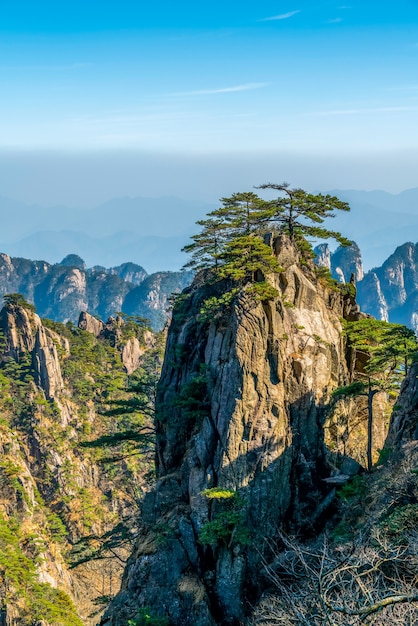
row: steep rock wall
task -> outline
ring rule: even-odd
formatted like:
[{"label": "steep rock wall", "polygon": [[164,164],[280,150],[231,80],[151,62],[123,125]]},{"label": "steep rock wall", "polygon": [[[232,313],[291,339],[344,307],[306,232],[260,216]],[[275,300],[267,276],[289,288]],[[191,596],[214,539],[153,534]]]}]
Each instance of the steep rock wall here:
[{"label": "steep rock wall", "polygon": [[412,441],[418,440],[418,363],[413,363],[410,368],[408,373],[404,380],[392,415],[386,447],[399,451],[403,444]]},{"label": "steep rock wall", "polygon": [[[313,526],[329,502],[329,489],[323,479],[329,475],[323,438],[323,422],[332,391],[348,381],[349,375],[341,332],[341,317],[355,319],[359,314],[358,308],[350,296],[331,291],[317,281],[312,268],[299,266],[296,252],[286,239],[277,243],[278,260],[285,270],[272,279],[280,294],[274,301],[256,304],[243,292],[232,309],[203,322],[199,314],[204,300],[226,286],[207,288],[196,283],[176,309],[169,333],[165,360],[157,398],[157,466],[159,480],[156,487],[145,499],[142,509],[142,527],[138,543],[125,573],[122,589],[101,623],[107,626],[122,626],[142,606],[149,606],[156,615],[168,616],[174,626],[212,626],[216,624],[239,624],[262,591],[262,561],[268,550],[267,545],[284,523],[294,528]],[[205,496],[204,490],[219,488],[231,496],[231,503]],[[209,531],[213,538],[203,540]]]}]

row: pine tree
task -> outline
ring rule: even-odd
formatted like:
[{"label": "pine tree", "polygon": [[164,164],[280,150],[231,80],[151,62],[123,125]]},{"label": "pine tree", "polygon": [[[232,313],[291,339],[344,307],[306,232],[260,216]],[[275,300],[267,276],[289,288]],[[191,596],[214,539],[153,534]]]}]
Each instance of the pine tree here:
[{"label": "pine tree", "polygon": [[336,231],[329,230],[317,224],[323,223],[326,218],[335,216],[334,210],[350,211],[348,203],[341,201],[335,196],[309,193],[299,188],[291,189],[288,183],[284,182],[280,184],[267,183],[255,187],[258,189],[279,191],[281,195],[269,202],[272,215],[270,220],[279,232],[287,234],[292,242],[304,248],[306,236],[324,239],[334,238],[342,245],[346,246],[352,243]]},{"label": "pine tree", "polygon": [[212,268],[215,278],[230,278],[236,281],[249,280],[253,282],[256,278],[257,270],[267,273],[279,271],[280,269],[269,245],[265,244],[262,238],[268,230],[268,225],[273,213],[269,204],[262,200],[253,192],[235,193],[230,197],[222,198],[222,206],[208,214],[209,219],[196,222],[203,227],[202,231],[191,238],[195,241],[182,249],[192,253],[192,259],[185,266],[200,269]]},{"label": "pine tree", "polygon": [[390,323],[370,318],[365,318],[357,321],[346,323],[345,330],[349,345],[357,353],[364,356],[365,363],[364,370],[357,373],[357,380],[345,387],[340,388],[335,392],[334,396],[366,396],[368,401],[367,436],[367,468],[370,472],[372,468],[373,426],[374,415],[373,408],[373,399],[376,394],[382,391],[394,394],[399,392],[401,381],[408,371],[409,364],[417,352],[418,345],[414,332],[403,325]]},{"label": "pine tree", "polygon": [[193,243],[183,247],[182,251],[193,254],[191,260],[185,264],[184,268],[193,268],[199,270],[213,268],[216,272],[218,268],[220,255],[223,249],[225,242],[225,224],[223,220],[210,218],[206,220],[200,220],[195,223],[203,227],[201,232],[192,236]]}]

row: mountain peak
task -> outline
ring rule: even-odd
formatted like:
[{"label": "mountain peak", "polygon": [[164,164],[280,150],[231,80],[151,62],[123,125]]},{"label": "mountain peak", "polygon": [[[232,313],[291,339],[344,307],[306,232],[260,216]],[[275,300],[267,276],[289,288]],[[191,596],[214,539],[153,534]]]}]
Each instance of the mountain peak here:
[{"label": "mountain peak", "polygon": [[83,271],[86,269],[86,264],[85,262],[79,255],[75,254],[67,254],[69,255],[65,256],[63,260],[59,263],[57,264],[66,267],[74,267]]}]

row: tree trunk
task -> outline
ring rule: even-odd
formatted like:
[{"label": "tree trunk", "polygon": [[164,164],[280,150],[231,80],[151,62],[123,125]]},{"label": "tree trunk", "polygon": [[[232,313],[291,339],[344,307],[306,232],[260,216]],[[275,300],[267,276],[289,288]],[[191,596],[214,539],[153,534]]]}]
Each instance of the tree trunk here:
[{"label": "tree trunk", "polygon": [[371,472],[373,464],[372,456],[373,438],[373,400],[374,396],[377,392],[377,390],[373,390],[371,386],[369,386],[368,393],[368,412],[367,435],[367,471]]}]

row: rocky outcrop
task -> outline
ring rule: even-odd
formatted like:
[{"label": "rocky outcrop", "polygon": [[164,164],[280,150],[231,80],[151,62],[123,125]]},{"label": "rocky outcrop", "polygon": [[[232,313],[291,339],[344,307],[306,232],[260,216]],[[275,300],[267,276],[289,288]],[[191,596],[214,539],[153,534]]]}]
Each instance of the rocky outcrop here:
[{"label": "rocky outcrop", "polygon": [[121,311],[133,315],[138,315],[149,318],[154,328],[162,329],[169,317],[169,297],[171,293],[180,291],[191,282],[192,276],[191,272],[158,272],[149,276],[142,267],[133,263],[127,263],[108,269],[97,266],[87,270],[84,261],[76,255],[69,255],[60,263],[52,265],[42,261],[32,261],[20,258],[12,258],[5,254],[0,254],[0,296],[11,293],[20,293],[35,306],[40,316],[59,321],[77,323],[80,311],[87,311],[92,315],[104,319]]},{"label": "rocky outcrop", "polygon": [[[149,328],[140,324],[134,329],[128,329],[126,321],[123,316],[110,317],[105,323],[86,312],[82,312],[79,318],[78,327],[83,330],[89,332],[98,338],[109,340],[114,347],[118,349],[124,366],[128,375],[132,374],[141,364],[143,356],[147,351],[155,346],[155,336]],[[135,336],[135,331],[139,334],[141,341],[138,336]],[[130,324],[135,326],[135,321]]]},{"label": "rocky outcrop", "polygon": [[410,368],[408,373],[404,380],[391,417],[391,421],[386,445],[388,449],[398,451],[405,443],[418,440],[418,363],[413,363]]},{"label": "rocky outcrop", "polygon": [[342,283],[347,283],[353,280],[357,283],[364,279],[364,272],[360,249],[354,241],[351,246],[340,246],[333,252],[331,252],[328,244],[324,243],[317,246],[314,250],[316,255],[315,259],[315,263],[320,266],[326,267],[330,270],[333,277]]},{"label": "rocky outcrop", "polygon": [[127,372],[129,374],[133,373],[139,366],[141,362],[141,358],[145,351],[141,346],[138,339],[135,337],[130,337],[122,347],[121,350],[121,357]]},{"label": "rocky outcrop", "polygon": [[54,399],[64,386],[61,371],[57,347],[59,346],[64,353],[68,353],[69,349],[68,340],[60,337],[51,330],[44,328],[38,315],[23,306],[11,304],[3,308],[0,313],[0,327],[4,336],[4,347],[0,360],[12,359],[18,362],[26,354],[30,353],[34,371],[35,381],[45,392],[48,399]]},{"label": "rocky outcrop", "polygon": [[353,276],[357,289],[357,300],[363,311],[381,320],[403,324],[418,332],[418,244],[406,243],[397,248],[393,254],[385,261],[381,267],[374,268],[364,274],[360,251],[356,244],[346,248],[340,246],[335,252],[331,253],[328,244],[321,244],[315,248],[316,257],[315,264],[329,268],[332,276],[341,282],[349,282]]},{"label": "rocky outcrop", "polygon": [[[36,334],[35,344],[32,356],[35,376],[35,383],[44,390],[46,397],[51,400],[57,397],[57,394],[63,390],[64,386],[58,354],[57,345],[65,345],[65,341],[61,342],[55,333],[43,328],[41,324]],[[67,343],[67,353],[69,353],[68,341]]]},{"label": "rocky outcrop", "polygon": [[394,253],[385,261],[381,267],[375,268],[366,274],[364,279],[358,286],[358,299],[363,309],[378,319],[383,319],[391,322],[404,324],[418,331],[418,322],[416,311],[418,300],[418,244],[406,243],[396,249]]},{"label": "rocky outcrop", "polygon": [[124,577],[122,588],[102,622],[108,626],[122,626],[142,606],[149,606],[155,615],[168,616],[173,626],[209,626],[241,623],[253,602],[261,595],[263,584],[263,559],[269,559],[268,544],[283,526],[298,528],[314,527],[333,496],[325,480],[330,474],[324,443],[323,424],[333,390],[348,381],[349,373],[341,331],[341,316],[359,317],[358,308],[351,296],[331,291],[317,280],[311,267],[299,267],[296,251],[286,238],[276,242],[277,259],[285,271],[271,278],[280,295],[274,300],[257,304],[243,291],[231,308],[206,320],[199,314],[205,299],[222,293],[226,285],[204,286],[196,282],[177,307],[169,331],[166,355],[157,397],[157,486],[145,499],[142,509],[142,524],[139,538]]},{"label": "rocky outcrop", "polygon": [[91,315],[85,311],[81,311],[78,322],[78,327],[81,329],[91,333],[95,336],[99,337],[103,331],[105,326],[103,322],[99,319]]},{"label": "rocky outcrop", "polygon": [[351,276],[356,283],[360,282],[364,276],[363,264],[360,250],[356,243],[354,243],[349,247],[339,246],[332,255],[332,259],[331,264],[336,277],[342,282],[350,282]]}]

